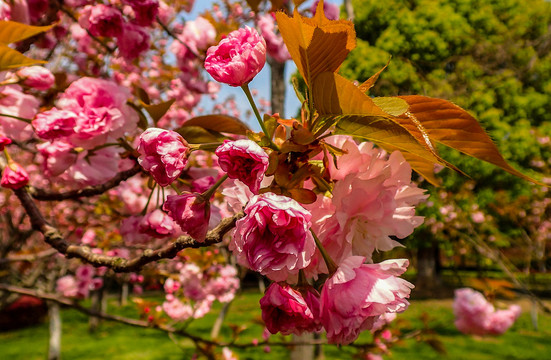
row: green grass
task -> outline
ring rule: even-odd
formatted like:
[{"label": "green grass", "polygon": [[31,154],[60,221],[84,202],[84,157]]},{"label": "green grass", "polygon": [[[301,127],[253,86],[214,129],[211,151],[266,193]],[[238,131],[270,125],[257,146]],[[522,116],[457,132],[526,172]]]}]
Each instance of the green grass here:
[{"label": "green grass", "polygon": [[[502,359],[510,360],[547,359],[551,353],[551,317],[539,315],[540,330],[536,332],[532,328],[529,313],[529,303],[522,303],[524,310],[521,317],[509,332],[499,337],[480,338],[463,335],[454,328],[451,300],[414,300],[408,311],[399,315],[393,326],[404,334],[424,327],[423,316],[427,325],[428,332],[425,338],[438,338],[448,353],[444,356],[438,353],[425,342],[414,339],[407,339],[394,346],[386,359],[422,359],[479,360]],[[186,339],[178,339],[179,346],[173,343],[166,334],[156,330],[137,328],[111,322],[103,322],[97,332],[93,334],[88,333],[87,317],[72,309],[63,309],[62,314],[63,327],[62,354],[63,359],[97,359],[106,360],[111,359],[132,360],[147,359],[190,359],[193,353],[192,343]],[[46,359],[48,336],[48,327],[45,323],[36,326],[10,332],[0,333],[0,359]],[[241,295],[231,306],[225,325],[248,325],[239,336],[240,342],[251,342],[254,338],[261,339],[263,327],[251,320],[259,319],[260,313],[258,305],[259,294],[248,292]],[[281,347],[272,347],[269,354],[264,353],[263,348],[252,348],[237,351],[241,359],[288,359],[288,351]],[[325,359],[352,359],[355,350],[345,347],[324,346]],[[213,322],[217,314],[215,310],[205,318],[195,321],[190,327],[190,331],[208,336]],[[111,303],[109,310],[127,316],[137,316],[137,312],[132,305],[124,308],[117,308]],[[231,335],[232,331],[229,326],[225,326],[222,331],[222,336],[227,340]],[[370,341],[371,336],[367,333],[360,337],[360,342]]]}]

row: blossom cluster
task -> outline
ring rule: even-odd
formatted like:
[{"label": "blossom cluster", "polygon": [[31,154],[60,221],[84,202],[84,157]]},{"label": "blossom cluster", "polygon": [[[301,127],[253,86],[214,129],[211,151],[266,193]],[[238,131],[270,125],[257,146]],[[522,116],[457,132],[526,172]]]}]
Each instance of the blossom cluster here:
[{"label": "blossom cluster", "polygon": [[459,331],[466,334],[483,335],[499,335],[505,333],[515,322],[521,313],[521,308],[517,305],[512,305],[505,309],[501,309],[497,310],[491,303],[487,301],[483,294],[470,288],[463,288],[455,290],[455,297],[453,306],[455,318],[455,325]]},{"label": "blossom cluster", "polygon": [[183,264],[179,263],[179,274],[177,278],[168,278],[164,284],[164,290],[166,294],[166,298],[161,307],[165,314],[172,319],[179,321],[183,321],[193,318],[200,318],[210,311],[212,305],[216,300],[222,303],[230,302],[235,296],[236,291],[239,287],[239,279],[237,276],[237,270],[232,265],[213,265],[204,270],[200,269],[196,264]]}]

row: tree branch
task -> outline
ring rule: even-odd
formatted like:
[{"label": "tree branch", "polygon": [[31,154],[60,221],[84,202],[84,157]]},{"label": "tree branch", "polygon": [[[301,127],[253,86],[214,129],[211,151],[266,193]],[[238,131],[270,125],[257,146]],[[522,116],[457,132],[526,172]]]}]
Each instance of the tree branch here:
[{"label": "tree branch", "polygon": [[117,186],[122,182],[139,173],[142,169],[139,164],[135,164],[134,167],[128,170],[118,173],[115,177],[103,184],[95,186],[90,186],[80,189],[60,193],[48,192],[40,188],[30,187],[28,191],[32,196],[34,198],[41,201],[58,201],[70,199],[76,199],[82,197],[89,197],[102,194],[104,192]]},{"label": "tree branch", "polygon": [[173,258],[182,250],[186,248],[197,248],[204,247],[221,242],[225,234],[234,227],[237,220],[244,216],[243,212],[238,213],[232,217],[223,219],[216,227],[208,232],[206,238],[203,242],[199,242],[188,236],[181,236],[171,243],[159,249],[146,249],[141,255],[131,259],[126,259],[119,257],[93,253],[89,247],[77,245],[73,245],[67,242],[59,230],[48,223],[25,188],[21,188],[14,191],[30,219],[33,228],[44,235],[44,240],[51,246],[64,255],[69,258],[78,258],[97,267],[105,266],[116,272],[131,272],[139,270],[146,264],[163,259],[168,259]]},{"label": "tree branch", "polygon": [[[77,301],[53,294],[37,290],[27,289],[3,283],[0,283],[0,290],[18,294],[31,296],[51,301],[71,307],[78,311],[88,315],[98,317],[103,319],[117,322],[136,327],[153,329],[182,336],[191,339],[194,343],[214,346],[219,347],[248,348],[268,345],[271,346],[284,346],[317,345],[315,344],[326,345],[332,345],[323,340],[315,340],[303,342],[270,341],[266,340],[255,344],[250,343],[220,342],[203,338],[192,334],[184,330],[161,324],[155,324],[145,321],[102,312],[93,310],[80,305]],[[365,344],[353,344],[354,347],[376,347],[371,343]]]}]

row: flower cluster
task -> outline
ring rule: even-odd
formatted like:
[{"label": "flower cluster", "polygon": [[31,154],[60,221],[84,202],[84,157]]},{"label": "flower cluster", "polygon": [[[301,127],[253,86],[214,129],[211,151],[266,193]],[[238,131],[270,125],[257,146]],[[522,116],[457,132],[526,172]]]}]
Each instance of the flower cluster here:
[{"label": "flower cluster", "polygon": [[505,333],[515,322],[521,313],[521,308],[517,305],[512,305],[506,309],[496,310],[494,306],[486,300],[483,294],[470,288],[462,288],[455,290],[455,297],[453,306],[455,318],[455,325],[459,331],[466,334],[483,335],[499,335]]},{"label": "flower cluster", "polygon": [[212,305],[216,300],[222,303],[226,303],[232,300],[239,286],[239,280],[237,276],[237,270],[233,267],[229,265],[224,266],[215,264],[202,271],[196,264],[183,264],[179,263],[179,276],[176,278],[168,278],[164,284],[164,288],[166,295],[166,299],[162,305],[162,308],[166,315],[175,320],[184,321],[193,318],[200,318],[210,311]]}]

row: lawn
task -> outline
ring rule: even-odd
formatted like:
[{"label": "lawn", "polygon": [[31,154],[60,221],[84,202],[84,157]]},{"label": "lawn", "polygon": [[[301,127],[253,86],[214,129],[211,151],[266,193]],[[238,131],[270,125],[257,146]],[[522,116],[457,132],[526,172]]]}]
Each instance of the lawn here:
[{"label": "lawn", "polygon": [[[462,359],[471,360],[508,359],[512,360],[545,359],[551,355],[551,317],[539,315],[539,331],[534,331],[530,319],[528,301],[520,301],[524,311],[521,317],[509,332],[499,337],[480,338],[463,335],[453,327],[452,300],[413,300],[408,311],[399,315],[393,326],[406,335],[419,328],[426,328],[425,339],[438,339],[446,350],[446,355],[439,354],[425,342],[412,338],[399,342],[384,359]],[[62,313],[63,326],[62,355],[64,359],[123,359],[180,359],[190,359],[193,353],[191,341],[177,338],[178,346],[163,332],[151,329],[136,328],[111,322],[103,322],[97,332],[93,334],[88,333],[87,317],[72,309],[64,309]],[[0,333],[0,359],[46,359],[48,335],[47,322],[40,325],[15,331]],[[262,326],[251,321],[259,318],[260,312],[258,305],[259,293],[247,292],[238,297],[231,307],[225,325],[250,325],[240,334],[240,342],[251,342],[254,338],[261,339]],[[280,347],[272,347],[269,354],[265,353],[262,348],[252,348],[237,351],[241,359],[287,359],[287,349]],[[352,359],[354,351],[348,348],[339,348],[332,346],[324,346],[325,359]],[[190,326],[190,330],[208,337],[216,312],[203,319],[198,320]],[[116,308],[113,301],[109,310],[128,316],[136,316],[137,312],[132,305],[122,308]],[[229,336],[231,330],[229,326],[225,326],[222,332],[223,336]],[[370,341],[370,334],[360,336],[359,342]]]}]

